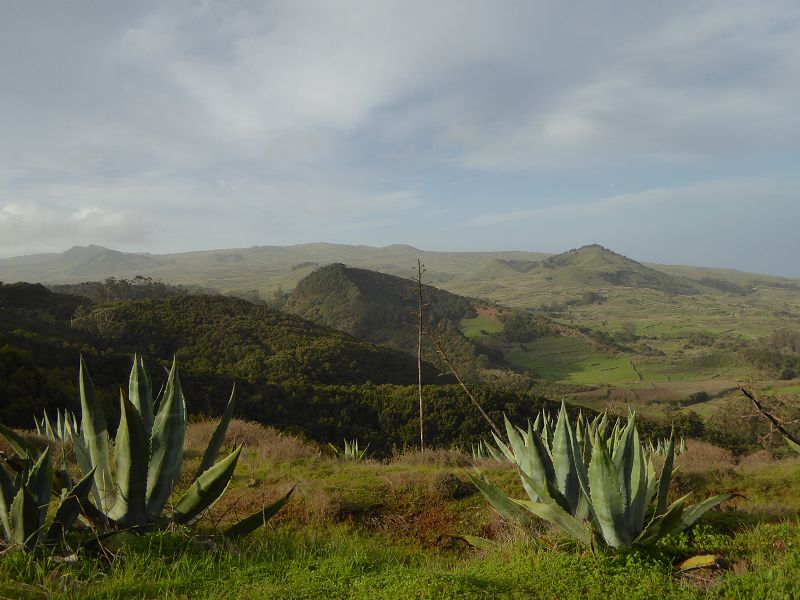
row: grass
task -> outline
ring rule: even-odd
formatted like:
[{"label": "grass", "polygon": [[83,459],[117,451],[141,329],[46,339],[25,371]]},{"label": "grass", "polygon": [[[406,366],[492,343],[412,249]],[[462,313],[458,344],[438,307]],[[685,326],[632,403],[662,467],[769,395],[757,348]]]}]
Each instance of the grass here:
[{"label": "grass", "polygon": [[612,355],[599,352],[581,339],[572,337],[541,337],[530,343],[518,344],[507,352],[505,356],[506,360],[519,370],[532,372],[542,378],[564,383],[597,385],[607,383],[631,383],[638,380],[627,355]]},{"label": "grass", "polygon": [[[0,563],[0,595],[17,598],[255,598],[456,598],[590,598],[605,599],[791,597],[800,582],[800,526],[795,522],[758,525],[730,535],[710,526],[699,527],[690,535],[676,536],[654,551],[612,555],[577,552],[568,546],[552,549],[535,542],[516,541],[484,551],[469,550],[448,555],[395,547],[389,539],[365,536],[342,527],[310,532],[283,528],[267,532],[234,548],[197,543],[180,532],[147,534],[132,542],[107,565],[88,555],[72,563],[58,563],[46,558],[34,559],[21,554],[8,555]],[[674,574],[673,562],[700,551],[723,553],[735,568],[731,571],[707,573],[697,580]]]},{"label": "grass", "polygon": [[462,319],[460,323],[460,327],[464,336],[471,340],[489,334],[494,334],[502,332],[504,328],[503,323],[497,318],[496,311],[490,311],[483,308],[476,317],[468,319]]},{"label": "grass", "polygon": [[[389,461],[354,463],[327,456],[313,445],[255,424],[233,421],[225,445],[246,441],[246,450],[228,494],[197,527],[197,533],[182,529],[130,537],[122,544],[107,539],[110,554],[105,557],[84,549],[68,560],[13,552],[0,555],[0,597],[19,598],[430,598],[677,598],[790,598],[800,586],[800,460],[775,461],[766,452],[737,461],[729,452],[690,440],[688,452],[677,458],[678,474],[671,494],[674,498],[692,489],[697,498],[723,491],[735,491],[745,495],[708,515],[690,532],[671,537],[650,551],[613,554],[593,553],[545,527],[539,540],[530,540],[503,522],[466,481],[464,470],[472,461],[459,451],[406,452]],[[299,488],[289,504],[264,530],[234,545],[214,536],[216,524],[277,495],[296,482]],[[480,464],[494,482],[516,497],[524,496],[517,475],[508,465],[487,461]],[[208,423],[190,424],[184,471],[191,473],[213,427]],[[673,566],[689,556],[712,553],[726,560],[729,568],[679,574]],[[460,534],[480,535],[495,541],[489,549],[476,550],[448,536]]]}]

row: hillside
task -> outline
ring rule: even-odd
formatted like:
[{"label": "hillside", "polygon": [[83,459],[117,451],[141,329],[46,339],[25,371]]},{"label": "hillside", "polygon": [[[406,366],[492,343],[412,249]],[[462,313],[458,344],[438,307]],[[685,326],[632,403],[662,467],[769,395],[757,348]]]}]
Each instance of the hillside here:
[{"label": "hillside", "polygon": [[[594,244],[554,256],[526,252],[464,253],[426,252],[407,246],[368,247],[325,244],[310,244],[287,247],[260,247],[166,255],[131,255],[94,247],[74,249],[62,254],[0,260],[0,280],[74,277],[74,281],[86,281],[85,272],[97,273],[100,265],[113,265],[119,270],[102,274],[133,278],[140,274],[171,285],[202,286],[279,306],[300,282],[311,276],[289,304],[292,311],[360,337],[408,351],[413,331],[402,325],[401,299],[407,292],[393,283],[383,291],[368,287],[367,282],[340,281],[343,296],[325,295],[324,286],[312,274],[323,266],[341,262],[348,269],[368,269],[407,280],[418,257],[427,265],[426,282],[451,294],[486,301],[473,317],[446,320],[461,352],[456,354],[476,374],[488,367],[510,368],[525,376],[570,386],[591,386],[593,407],[614,399],[644,403],[657,414],[670,414],[692,394],[703,392],[716,396],[754,378],[769,386],[797,367],[797,354],[771,346],[771,336],[784,330],[796,333],[800,310],[800,281],[721,269],[643,264]],[[547,322],[570,330],[567,335],[551,335]],[[107,293],[84,285],[86,294]],[[372,290],[364,296],[357,286]]]},{"label": "hillside", "polygon": [[[414,284],[412,280],[365,269],[353,268],[337,263],[320,268],[301,280],[288,298],[284,307],[286,311],[323,325],[346,332],[354,336],[390,346],[408,352],[415,351],[416,337],[411,311],[415,310],[416,300],[412,292]],[[434,326],[445,320],[457,324],[463,319],[476,316],[473,301],[426,284],[423,289],[427,301],[430,305],[425,313]]]},{"label": "hillside", "polygon": [[644,289],[672,295],[688,295],[698,293],[696,283],[682,277],[668,274],[645,265],[595,244],[572,250],[537,261],[513,261],[493,259],[485,263],[473,273],[461,275],[448,283],[449,287],[464,293],[468,290],[481,297],[495,297],[513,289],[522,288],[530,290],[557,292],[563,295],[572,291],[578,295],[586,291],[600,291],[612,287]]},{"label": "hillside", "polygon": [[[97,305],[79,297],[54,293],[38,284],[0,285],[0,412],[5,420],[13,422],[44,401],[49,406],[75,403],[74,370],[78,355],[82,352],[107,381],[123,381],[130,355],[137,351],[155,360],[164,360],[175,354],[195,385],[202,381],[224,388],[232,381],[347,385],[369,383],[412,384],[417,377],[415,360],[403,353],[353,338],[294,316],[238,299],[219,296],[181,296]],[[438,371],[426,366],[429,380],[436,380]],[[196,399],[203,407],[207,393]]]},{"label": "hillside", "polygon": [[425,264],[430,282],[439,285],[458,275],[472,271],[482,261],[493,258],[508,260],[539,260],[548,256],[542,253],[522,252],[435,252],[420,250],[403,244],[383,247],[353,246],[322,243],[282,246],[262,246],[156,255],[148,254],[123,253],[97,246],[75,247],[60,254],[44,254],[0,259],[0,282],[24,281],[54,284],[102,280],[111,277],[130,279],[138,275],[159,279],[172,284],[199,285],[225,292],[259,291],[266,298],[279,288],[292,289],[303,278],[320,266],[339,262],[355,267],[371,269],[403,277],[409,277],[419,257]]}]

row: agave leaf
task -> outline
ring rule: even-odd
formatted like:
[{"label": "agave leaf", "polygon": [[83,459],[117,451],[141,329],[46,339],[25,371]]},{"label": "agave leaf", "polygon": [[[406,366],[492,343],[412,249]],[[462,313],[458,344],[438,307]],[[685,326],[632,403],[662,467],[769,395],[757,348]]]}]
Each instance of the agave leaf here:
[{"label": "agave leaf", "polygon": [[567,414],[565,403],[562,403],[555,429],[552,450],[552,460],[554,472],[554,480],[559,491],[563,496],[568,504],[570,513],[574,515],[580,496],[581,492],[573,446],[574,436]]},{"label": "agave leaf", "polygon": [[654,464],[651,456],[648,456],[646,460],[647,486],[647,495],[646,506],[650,505],[658,490],[659,479],[656,475]]},{"label": "agave leaf", "polygon": [[534,524],[530,511],[523,509],[517,502],[512,499],[501,490],[489,482],[483,474],[477,472],[475,475],[468,473],[467,475],[470,480],[484,496],[497,513],[508,521],[515,522],[527,530],[531,530]]},{"label": "agave leaf", "polygon": [[580,521],[590,516],[592,511],[590,499],[590,494],[588,478],[588,467],[592,449],[590,433],[590,429],[588,427],[582,444],[577,443],[574,432],[572,442],[573,462],[579,487],[579,499],[576,507],[572,514]]},{"label": "agave leaf", "polygon": [[552,448],[553,438],[553,433],[549,416],[543,409],[542,430],[542,436],[546,445],[548,449]]},{"label": "agave leaf", "polygon": [[8,443],[17,455],[22,459],[35,460],[39,455],[39,451],[33,446],[23,439],[21,436],[11,429],[1,424],[0,425],[0,434]]},{"label": "agave leaf", "polygon": [[4,469],[0,465],[0,526],[4,535],[6,540],[10,540],[11,535],[10,512],[11,506],[15,495],[15,491],[13,483]]},{"label": "agave leaf", "polygon": [[[82,475],[85,476],[90,472],[94,473],[95,469],[92,465],[91,460],[82,435],[76,431],[74,423],[67,421],[66,427],[67,433],[67,439],[71,442],[74,455],[80,469]],[[100,496],[95,482],[91,487],[91,492],[97,506],[101,506]]]},{"label": "agave leaf", "polygon": [[800,445],[799,445],[787,436],[783,436],[786,441],[790,449],[799,454],[800,454]]},{"label": "agave leaf", "polygon": [[269,521],[274,515],[278,513],[287,502],[294,491],[296,486],[292,486],[292,488],[283,496],[276,501],[255,512],[255,513],[241,520],[225,530],[224,535],[230,538],[238,538],[248,535]]},{"label": "agave leaf", "polygon": [[657,502],[655,515],[659,515],[663,512],[667,504],[667,500],[674,462],[674,429],[671,434],[666,454],[664,463],[659,481]]},{"label": "agave leaf", "polygon": [[204,473],[198,478],[176,504],[173,515],[173,520],[179,524],[186,524],[195,521],[201,514],[212,506],[221,497],[231,480],[242,449],[241,444],[236,450]]},{"label": "agave leaf", "polygon": [[545,502],[552,500],[567,513],[572,514],[571,509],[566,499],[557,487],[553,481],[547,480],[540,484],[531,479],[525,473],[520,472],[524,487],[532,489],[532,496],[536,498],[533,502]]},{"label": "agave leaf", "polygon": [[631,540],[630,533],[626,530],[619,483],[620,479],[619,475],[606,445],[601,436],[597,434],[594,441],[591,461],[588,472],[591,505],[603,538],[608,545],[616,548],[630,545]]},{"label": "agave leaf", "polygon": [[611,437],[616,437],[617,441],[613,446],[611,450],[612,459],[617,470],[620,476],[620,490],[624,509],[627,509],[630,503],[631,492],[630,487],[630,478],[635,457],[634,448],[634,439],[635,427],[633,419],[631,414],[625,427],[621,429],[615,428],[615,434]]},{"label": "agave leaf", "polygon": [[534,430],[537,434],[541,434],[542,430],[541,415],[540,413],[537,413],[536,417],[533,424],[533,428]]},{"label": "agave leaf", "polygon": [[138,411],[142,421],[147,436],[150,436],[153,426],[154,419],[153,406],[152,381],[145,367],[143,358],[135,354],[132,367],[129,378],[129,400]]},{"label": "agave leaf", "polygon": [[495,460],[499,462],[503,462],[508,460],[508,456],[501,450],[499,450],[487,442],[483,442],[484,446],[488,452],[491,457]]},{"label": "agave leaf", "polygon": [[100,501],[100,507],[103,512],[107,512],[112,504],[114,486],[111,471],[107,425],[101,405],[96,398],[94,386],[82,356],[80,357],[79,382],[82,416],[81,431],[87,447],[92,466],[96,467],[95,474],[95,481]]},{"label": "agave leaf", "polygon": [[679,525],[674,531],[679,532],[690,527],[706,512],[712,508],[732,498],[735,494],[727,493],[713,496],[698,503],[686,509],[681,517]]},{"label": "agave leaf", "polygon": [[235,384],[224,412],[218,425],[213,434],[209,444],[204,453],[199,467],[196,473],[195,477],[199,477],[202,473],[212,466],[218,455],[224,440],[225,435],[233,413],[235,402]]},{"label": "agave leaf", "polygon": [[492,431],[491,433],[498,447],[503,454],[507,460],[513,464],[516,464],[516,460],[514,454],[508,446]]},{"label": "agave leaf", "polygon": [[115,442],[116,474],[116,488],[115,501],[108,516],[116,521],[124,528],[143,524],[147,522],[146,498],[149,445],[142,420],[136,408],[130,401],[125,399],[120,389],[120,422]]},{"label": "agave leaf", "polygon": [[23,484],[16,495],[12,503],[10,514],[11,532],[10,540],[12,544],[21,546],[31,550],[35,546],[39,529],[39,507],[37,501],[27,486]]},{"label": "agave leaf", "polygon": [[557,526],[585,545],[590,545],[591,541],[591,535],[587,528],[582,525],[579,521],[568,513],[553,500],[544,496],[541,501],[537,502],[522,500],[513,500],[518,504],[536,516],[549,522]]},{"label": "agave leaf", "polygon": [[635,544],[644,546],[651,545],[663,537],[677,531],[684,511],[684,507],[690,494],[687,494],[671,504],[663,514],[657,514],[644,529],[642,533],[635,539]]},{"label": "agave leaf", "polygon": [[[555,481],[555,472],[550,452],[542,441],[542,437],[529,430],[524,441],[524,445],[520,448],[514,448],[514,452],[516,457],[515,461],[521,469],[540,485],[543,485],[545,481]],[[526,489],[531,496],[532,501],[537,499],[536,493]]]},{"label": "agave leaf", "polygon": [[88,502],[88,496],[94,484],[94,470],[92,470],[71,489],[60,504],[46,534],[46,539],[50,541],[60,540],[71,527],[84,507]]},{"label": "agave leaf", "polygon": [[639,437],[638,431],[634,427],[632,449],[633,459],[630,465],[630,470],[627,480],[627,488],[629,492],[629,506],[626,514],[627,520],[626,524],[632,535],[636,535],[643,530],[646,511],[649,503],[648,486],[648,466]]},{"label": "agave leaf", "polygon": [[174,359],[165,388],[164,394],[155,419],[151,437],[151,450],[147,484],[147,509],[150,514],[160,514],[171,494],[180,471],[183,454],[183,445],[186,427],[186,409],[177,369],[177,363]]},{"label": "agave leaf", "polygon": [[52,424],[46,411],[45,410],[43,419],[44,421],[44,427],[45,435],[49,440],[54,441],[56,438]]},{"label": "agave leaf", "polygon": [[53,482],[53,469],[49,454],[49,447],[40,456],[37,461],[28,473],[25,486],[29,491],[37,504],[39,511],[38,519],[36,527],[37,530],[43,527],[47,514],[52,492]]}]

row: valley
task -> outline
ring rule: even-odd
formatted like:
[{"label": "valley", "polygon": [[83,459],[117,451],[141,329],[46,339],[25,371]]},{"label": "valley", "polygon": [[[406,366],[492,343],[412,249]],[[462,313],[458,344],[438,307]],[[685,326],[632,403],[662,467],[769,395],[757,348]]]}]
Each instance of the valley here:
[{"label": "valley", "polygon": [[[260,247],[167,255],[128,254],[93,246],[77,247],[58,255],[41,255],[0,260],[0,280],[23,279],[42,282],[68,292],[77,282],[141,276],[183,287],[182,293],[225,293],[269,305],[364,340],[407,353],[415,352],[415,331],[410,315],[411,267],[418,256],[426,265],[425,279],[430,323],[441,335],[471,381],[492,381],[547,393],[591,408],[632,406],[655,418],[667,418],[676,413],[694,411],[708,419],[727,405],[741,382],[753,382],[762,389],[790,390],[791,381],[782,378],[798,364],[797,354],[779,346],[764,350],[774,332],[793,329],[800,312],[800,281],[719,269],[642,264],[594,244],[557,255],[520,252],[470,253],[424,252],[408,246],[371,247],[309,244],[289,247]],[[427,347],[426,360],[445,370],[437,354]],[[703,402],[687,401],[700,393]]]}]

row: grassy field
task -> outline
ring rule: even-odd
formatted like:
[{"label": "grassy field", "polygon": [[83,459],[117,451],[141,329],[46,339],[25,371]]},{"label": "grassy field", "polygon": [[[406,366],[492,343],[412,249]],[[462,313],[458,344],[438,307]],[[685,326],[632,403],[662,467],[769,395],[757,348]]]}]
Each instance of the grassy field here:
[{"label": "grassy field", "polygon": [[468,319],[463,319],[460,324],[462,333],[469,339],[474,339],[485,335],[499,333],[503,331],[504,327],[503,323],[498,319],[496,310],[490,309],[478,309],[478,316]]},{"label": "grassy field", "polygon": [[[494,598],[790,598],[800,587],[800,460],[776,461],[764,453],[736,460],[727,452],[699,442],[690,442],[688,452],[677,459],[679,470],[671,494],[674,498],[692,490],[698,499],[724,490],[743,494],[707,516],[689,532],[668,538],[651,550],[622,553],[592,553],[544,526],[533,541],[502,521],[465,479],[472,460],[458,451],[408,452],[385,462],[350,462],[339,460],[302,441],[253,424],[233,422],[226,443],[246,442],[246,451],[230,491],[198,525],[195,536],[185,529],[105,540],[105,555],[85,549],[73,555],[68,551],[49,556],[6,553],[0,557],[0,597],[17,598]],[[235,545],[213,535],[219,524],[296,484],[298,488],[289,505],[265,530]],[[213,427],[206,423],[189,426],[184,472],[191,473]],[[515,473],[509,466],[484,460],[479,465],[495,482],[518,497],[524,496]],[[680,572],[674,566],[696,554],[716,554],[719,568]],[[450,536],[479,535],[493,540],[491,546],[479,551]]]}]

